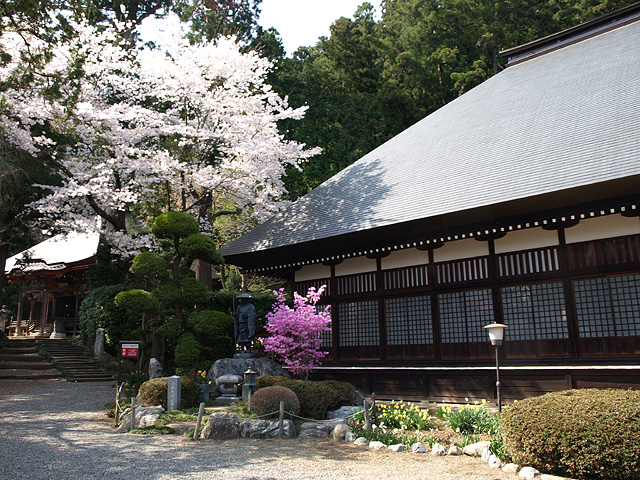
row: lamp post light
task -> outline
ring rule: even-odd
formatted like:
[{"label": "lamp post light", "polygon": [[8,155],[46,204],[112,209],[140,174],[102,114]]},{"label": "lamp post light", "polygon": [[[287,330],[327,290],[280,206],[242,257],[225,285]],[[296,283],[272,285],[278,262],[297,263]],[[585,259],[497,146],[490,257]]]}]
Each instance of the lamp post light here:
[{"label": "lamp post light", "polygon": [[504,331],[507,326],[503,324],[495,323],[484,326],[484,328],[487,329],[491,343],[495,348],[496,368],[496,381],[497,399],[499,412],[501,412],[502,405],[501,398],[500,386],[499,367],[499,356],[498,352],[499,348],[502,344],[504,336]]}]

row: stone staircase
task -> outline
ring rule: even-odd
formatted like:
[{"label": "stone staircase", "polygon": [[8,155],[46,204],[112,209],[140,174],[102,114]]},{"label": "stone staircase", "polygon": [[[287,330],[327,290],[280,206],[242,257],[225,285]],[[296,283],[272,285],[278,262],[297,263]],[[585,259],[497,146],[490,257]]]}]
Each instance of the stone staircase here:
[{"label": "stone staircase", "polygon": [[62,378],[61,372],[57,369],[43,357],[38,354],[38,349],[35,338],[20,338],[16,339],[3,339],[0,351],[0,379],[41,379]]},{"label": "stone staircase", "polygon": [[87,355],[82,347],[73,344],[67,339],[40,339],[36,343],[43,347],[51,357],[52,361],[62,369],[68,381],[75,382],[91,382],[114,381],[113,376],[101,370],[97,362],[92,358]]}]

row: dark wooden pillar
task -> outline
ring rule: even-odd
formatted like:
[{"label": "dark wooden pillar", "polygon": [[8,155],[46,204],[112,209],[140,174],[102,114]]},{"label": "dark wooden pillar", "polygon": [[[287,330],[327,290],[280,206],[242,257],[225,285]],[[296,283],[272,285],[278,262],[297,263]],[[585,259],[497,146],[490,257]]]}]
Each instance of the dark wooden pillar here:
[{"label": "dark wooden pillar", "polygon": [[18,294],[19,298],[17,312],[16,325],[16,329],[14,335],[14,336],[18,336],[20,331],[22,320],[24,300],[24,297],[23,292],[21,287],[19,285],[18,290]]}]

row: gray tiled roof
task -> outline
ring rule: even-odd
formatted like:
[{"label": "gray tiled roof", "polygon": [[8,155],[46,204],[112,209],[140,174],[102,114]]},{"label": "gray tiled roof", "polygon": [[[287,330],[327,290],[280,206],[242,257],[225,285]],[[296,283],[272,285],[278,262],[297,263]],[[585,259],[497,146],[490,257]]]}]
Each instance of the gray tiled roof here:
[{"label": "gray tiled roof", "polygon": [[285,211],[220,250],[226,257],[338,236],[359,231],[439,216],[640,174],[640,22],[636,22],[512,66],[473,89],[390,140],[303,197]]}]

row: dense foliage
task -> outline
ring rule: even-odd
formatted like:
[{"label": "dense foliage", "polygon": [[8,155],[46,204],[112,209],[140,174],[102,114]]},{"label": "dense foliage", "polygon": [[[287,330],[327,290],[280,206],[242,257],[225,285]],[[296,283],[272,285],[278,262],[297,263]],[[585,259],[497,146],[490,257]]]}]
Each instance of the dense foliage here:
[{"label": "dense foliage", "polygon": [[500,430],[504,440],[505,449],[515,463],[534,466],[542,471],[578,479],[640,480],[640,436],[640,391],[582,389],[551,393],[540,397],[530,398],[516,403],[504,410],[500,418]]},{"label": "dense foliage", "polygon": [[[138,405],[143,406],[152,406],[161,405],[167,410],[168,377],[161,377],[144,382],[140,387],[137,397]],[[189,408],[196,405],[197,397],[197,389],[193,382],[188,378],[182,376],[181,381],[181,408]]]},{"label": "dense foliage", "polygon": [[307,418],[320,419],[326,418],[327,411],[334,410],[346,405],[354,405],[357,399],[357,392],[354,386],[346,382],[333,381],[329,380],[325,381],[315,381],[288,379],[280,376],[262,376],[257,379],[257,391],[270,386],[277,385],[291,389],[296,395],[300,403],[300,415]]},{"label": "dense foliage", "polygon": [[116,284],[94,288],[82,302],[79,314],[81,334],[91,341],[94,341],[97,328],[104,328],[106,347],[111,353],[115,353],[120,340],[134,339],[139,337],[141,325],[137,322],[130,322],[128,318],[124,317],[114,303],[115,296],[131,287],[131,284]]},{"label": "dense foliage", "polygon": [[163,248],[161,252],[142,252],[133,259],[130,270],[139,287],[118,293],[114,302],[131,323],[139,323],[148,335],[154,332],[152,349],[156,358],[161,357],[165,340],[177,368],[183,372],[199,369],[207,370],[216,359],[234,355],[233,320],[228,314],[202,308],[209,300],[210,295],[206,286],[195,278],[191,266],[197,261],[204,261],[217,265],[223,262],[222,256],[218,253],[211,237],[198,233],[199,225],[196,219],[187,213],[171,211],[158,216],[153,223],[151,230],[159,246]]}]

